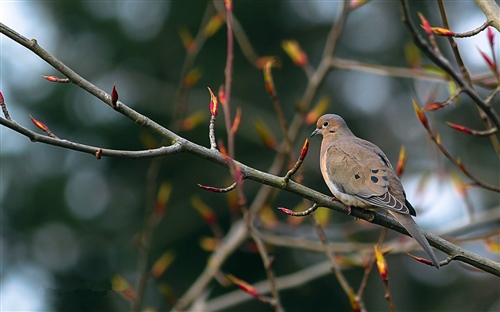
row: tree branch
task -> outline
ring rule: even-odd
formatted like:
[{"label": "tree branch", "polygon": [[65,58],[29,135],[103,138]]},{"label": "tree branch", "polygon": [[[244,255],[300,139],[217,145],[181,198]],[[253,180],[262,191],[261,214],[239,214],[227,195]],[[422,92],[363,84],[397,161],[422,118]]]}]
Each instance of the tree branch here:
[{"label": "tree branch", "polygon": [[500,117],[493,107],[487,103],[485,103],[474,89],[470,87],[468,83],[456,72],[448,61],[443,55],[435,53],[434,49],[426,42],[418,32],[417,29],[411,20],[410,15],[409,5],[407,0],[401,0],[402,20],[411,34],[413,41],[420,49],[423,52],[439,67],[445,71],[455,82],[484,112],[495,126],[496,128],[500,129]]},{"label": "tree branch", "polygon": [[[118,112],[137,123],[167,139],[172,145],[153,150],[137,151],[120,151],[104,149],[75,143],[38,134],[19,125],[15,122],[0,118],[1,124],[35,141],[83,152],[95,154],[101,150],[102,156],[135,158],[146,157],[157,157],[173,153],[186,152],[211,161],[228,168],[228,161],[216,150],[204,147],[189,141],[169,130],[118,101],[115,108]],[[264,184],[250,208],[252,214],[258,211],[273,189],[284,190],[310,200],[319,205],[325,207],[389,228],[404,234],[409,235],[396,221],[374,211],[369,211],[353,208],[351,212],[347,207],[338,202],[333,202],[330,196],[325,195],[290,180],[286,181],[277,175],[284,165],[284,146],[281,146],[280,151],[268,173],[263,172],[235,161],[234,163],[240,167],[244,178]],[[249,230],[242,220],[234,223],[220,246],[212,255],[203,273],[176,305],[176,309],[185,309],[212,279],[227,258],[249,235]],[[324,55],[317,69],[309,81],[300,104],[301,112],[295,115],[288,131],[289,138],[296,138],[303,124],[303,112],[307,110],[313,99],[319,86],[326,75],[331,69],[332,55],[346,18],[348,11],[345,0],[343,9],[337,21],[333,26],[325,46]],[[35,40],[29,40],[6,26],[0,23],[0,32],[19,44],[23,45],[60,72],[77,85],[110,106],[111,96],[79,75],[38,45]],[[464,250],[457,246],[433,234],[425,233],[433,246],[449,254],[453,260],[458,260],[469,264],[500,277],[500,265],[494,262]]]},{"label": "tree branch", "polygon": [[474,1],[478,7],[479,7],[493,27],[495,27],[500,33],[500,8],[496,2],[492,0],[474,0]]}]

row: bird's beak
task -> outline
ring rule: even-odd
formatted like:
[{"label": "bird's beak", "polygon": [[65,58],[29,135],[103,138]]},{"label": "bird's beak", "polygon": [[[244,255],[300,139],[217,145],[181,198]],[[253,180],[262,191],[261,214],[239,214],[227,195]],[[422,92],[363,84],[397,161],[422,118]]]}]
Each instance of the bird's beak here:
[{"label": "bird's beak", "polygon": [[319,128],[315,129],[311,134],[310,137],[312,137],[316,135],[320,129]]}]

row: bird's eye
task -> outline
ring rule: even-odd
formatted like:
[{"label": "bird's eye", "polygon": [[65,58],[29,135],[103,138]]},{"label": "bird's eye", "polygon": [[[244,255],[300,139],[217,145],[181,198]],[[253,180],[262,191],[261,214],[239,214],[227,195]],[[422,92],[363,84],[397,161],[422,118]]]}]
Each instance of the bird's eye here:
[{"label": "bird's eye", "polygon": [[326,127],[330,124],[326,121],[325,122],[324,121],[322,125],[324,126],[322,127]]}]

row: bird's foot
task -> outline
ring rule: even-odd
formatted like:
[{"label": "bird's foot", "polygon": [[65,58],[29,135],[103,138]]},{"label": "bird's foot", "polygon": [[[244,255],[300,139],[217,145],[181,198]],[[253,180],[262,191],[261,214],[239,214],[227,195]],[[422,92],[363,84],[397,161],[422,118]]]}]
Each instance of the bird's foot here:
[{"label": "bird's foot", "polygon": [[339,199],[334,196],[333,198],[332,196],[332,201],[341,201]]},{"label": "bird's foot", "polygon": [[348,213],[346,214],[350,215],[352,211],[352,210],[351,206],[347,206]]}]

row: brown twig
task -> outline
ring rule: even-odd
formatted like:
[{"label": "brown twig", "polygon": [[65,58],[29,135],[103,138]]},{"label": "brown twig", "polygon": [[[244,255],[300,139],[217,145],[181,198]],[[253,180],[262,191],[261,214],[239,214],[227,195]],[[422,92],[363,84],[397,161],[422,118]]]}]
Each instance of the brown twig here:
[{"label": "brown twig", "polygon": [[390,293],[388,273],[388,266],[382,251],[380,249],[379,245],[375,245],[374,247],[375,251],[375,256],[378,269],[380,275],[383,283],[384,284],[385,294],[384,296],[388,302],[389,308],[391,312],[396,312],[395,308],[393,304],[392,298]]},{"label": "brown twig", "polygon": [[225,188],[219,188],[197,184],[200,188],[210,191],[218,193],[226,193],[235,189],[237,185],[237,182],[235,182],[229,186]]},{"label": "brown twig", "polygon": [[[491,21],[487,21],[480,26],[472,30],[466,32],[460,33],[455,33],[454,32],[453,37],[458,38],[462,38],[471,37],[478,34],[483,31],[489,26],[491,25]],[[443,1],[439,1],[440,9],[441,12],[441,2]],[[445,23],[445,27],[448,28],[448,25],[447,27]]]},{"label": "brown twig", "polygon": [[12,120],[9,113],[5,103],[4,97],[1,91],[0,92],[0,106],[4,115],[5,118],[10,121]]},{"label": "brown twig", "polygon": [[335,258],[335,254],[330,248],[328,243],[324,232],[322,227],[317,220],[313,214],[311,220],[313,224],[318,237],[323,246],[325,253],[330,264],[330,268],[332,272],[336,277],[349,300],[353,311],[364,311],[364,304],[362,300],[355,294],[353,289],[350,285],[347,280],[344,276],[340,267]]},{"label": "brown twig", "polygon": [[[473,87],[470,77],[470,75],[464,63],[460,53],[458,49],[458,47],[453,37],[452,36],[448,36],[447,38],[453,52],[453,53],[463,77],[470,87]],[[444,9],[444,4],[442,0],[438,0],[438,5],[442,20],[443,20],[443,24],[445,28],[449,29],[449,26],[445,8]],[[488,26],[486,22],[485,24],[483,24],[484,28],[482,29],[484,29]]]},{"label": "brown twig", "polygon": [[299,157],[295,164],[287,173],[284,177],[283,179],[286,184],[290,179],[299,169],[307,154],[309,147],[309,140],[307,137],[304,143]]},{"label": "brown twig", "polygon": [[[246,34],[243,28],[240,24],[237,18],[233,15],[232,17],[233,33],[240,47],[242,52],[247,59],[253,66],[258,67],[258,63],[259,57],[253,48],[251,43]],[[213,0],[213,3],[219,14],[225,19],[226,17],[225,9],[223,1],[217,0]]]},{"label": "brown twig", "polygon": [[[364,294],[364,290],[366,289],[368,278],[373,268],[376,261],[376,257],[373,253],[367,263],[364,264],[364,274],[362,280],[358,289],[357,296],[358,298],[362,298]],[[385,236],[387,232],[387,228],[383,228],[380,232],[380,233],[377,245],[381,246],[385,238]]]},{"label": "brown twig", "polygon": [[311,207],[301,212],[295,212],[289,209],[281,207],[277,208],[280,210],[284,213],[291,216],[300,217],[307,216],[319,208],[318,204],[314,203]]}]

